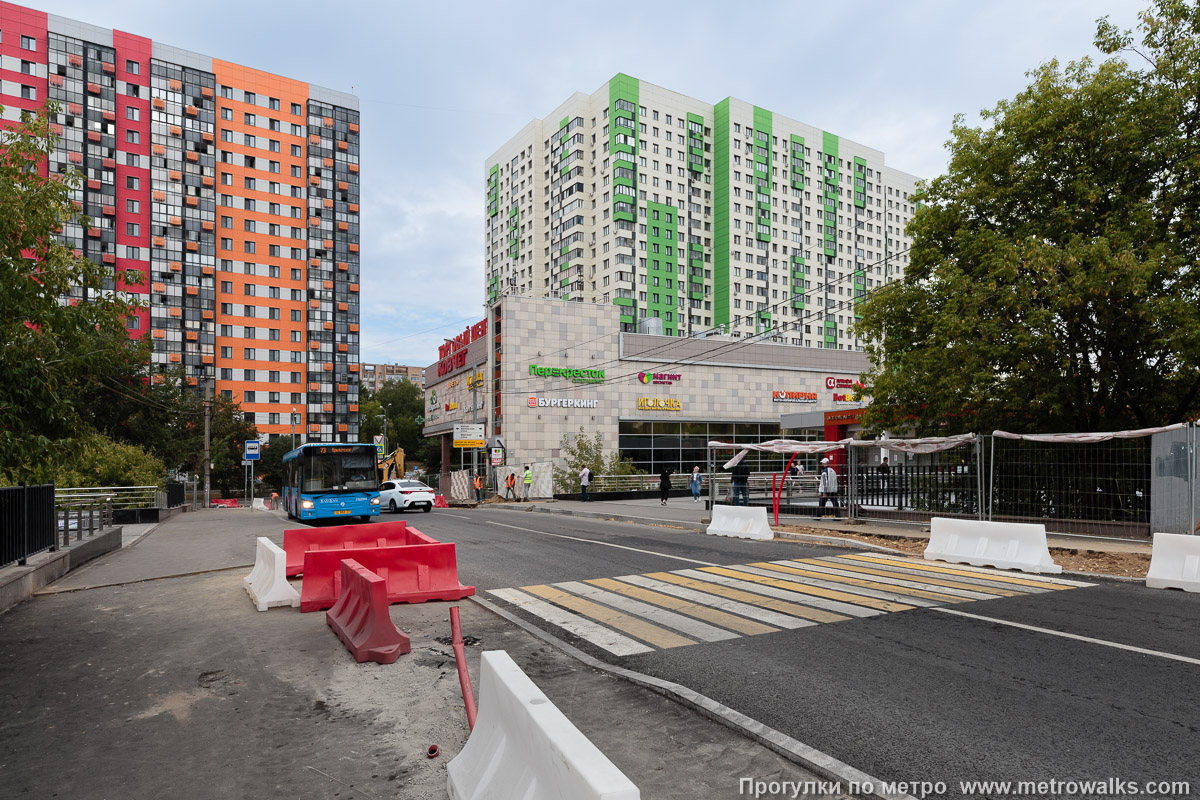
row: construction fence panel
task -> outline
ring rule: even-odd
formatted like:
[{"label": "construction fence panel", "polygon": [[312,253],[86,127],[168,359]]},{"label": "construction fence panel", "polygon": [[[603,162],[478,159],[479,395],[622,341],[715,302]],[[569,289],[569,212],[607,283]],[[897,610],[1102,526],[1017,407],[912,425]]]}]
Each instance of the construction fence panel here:
[{"label": "construction fence panel", "polygon": [[987,519],[998,521],[1044,523],[1048,532],[1124,537],[1148,538],[1151,526],[1152,460],[1153,436],[1090,443],[1029,441],[990,436],[987,442],[989,467]]},{"label": "construction fence panel", "polygon": [[1157,532],[1180,534],[1193,534],[1197,521],[1196,496],[1198,461],[1196,442],[1198,430],[1194,425],[1181,429],[1157,433],[1151,437],[1150,452],[1151,467],[1150,476],[1150,533]]}]

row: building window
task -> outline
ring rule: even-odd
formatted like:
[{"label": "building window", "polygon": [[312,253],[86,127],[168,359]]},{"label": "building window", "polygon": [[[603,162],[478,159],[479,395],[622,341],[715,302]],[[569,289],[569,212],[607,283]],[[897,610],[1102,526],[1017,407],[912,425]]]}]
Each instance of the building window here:
[{"label": "building window", "polygon": [[301,104],[293,103],[291,105],[291,115],[302,115],[302,109],[300,105]]},{"label": "building window", "polygon": [[134,237],[140,236],[140,226],[138,223],[126,222],[126,235]]},{"label": "building window", "polygon": [[140,248],[135,246],[126,246],[126,254],[125,256],[127,259],[140,260]]},{"label": "building window", "polygon": [[268,98],[268,107],[272,110],[280,110],[280,103],[279,99],[275,98]]},{"label": "building window", "polygon": [[132,106],[126,106],[126,115],[127,119],[136,121],[139,120],[140,115],[140,111],[138,107]]},{"label": "building window", "polygon": [[140,178],[136,176],[126,176],[126,188],[132,190],[136,190],[140,189]]},{"label": "building window", "polygon": [[35,52],[37,51],[37,41],[35,37],[21,35],[21,48],[27,50]]},{"label": "building window", "polygon": [[21,98],[29,100],[37,100],[36,88],[32,86],[21,85]]},{"label": "building window", "polygon": [[256,251],[256,243],[252,241],[244,241],[244,252],[248,254],[254,254]]},{"label": "building window", "polygon": [[140,167],[140,155],[133,153],[126,153],[126,166],[136,167]]},{"label": "building window", "polygon": [[136,61],[132,60],[126,60],[126,71],[131,74],[135,75],[140,74],[140,63]]},{"label": "building window", "polygon": [[126,139],[127,143],[136,144],[140,144],[140,132],[136,130],[126,130]]}]

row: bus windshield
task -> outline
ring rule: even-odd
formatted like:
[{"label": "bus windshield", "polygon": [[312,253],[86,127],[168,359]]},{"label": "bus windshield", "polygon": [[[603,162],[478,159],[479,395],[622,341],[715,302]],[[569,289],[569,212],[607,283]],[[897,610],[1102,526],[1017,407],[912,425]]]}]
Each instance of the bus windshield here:
[{"label": "bus windshield", "polygon": [[347,452],[321,453],[322,448],[316,448],[302,453],[303,492],[378,491],[378,483],[373,450],[365,448],[358,452]]}]

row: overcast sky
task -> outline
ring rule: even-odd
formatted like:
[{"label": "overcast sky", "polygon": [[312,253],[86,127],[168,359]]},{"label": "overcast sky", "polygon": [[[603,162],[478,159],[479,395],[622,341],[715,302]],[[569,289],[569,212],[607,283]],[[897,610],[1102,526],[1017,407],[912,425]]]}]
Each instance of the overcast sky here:
[{"label": "overcast sky", "polygon": [[697,0],[686,3],[643,2],[633,6],[516,2],[431,2],[353,3],[208,1],[199,5],[158,0],[26,0],[25,5],[360,96],[362,116],[362,361],[430,365],[440,342],[483,316],[484,160],[531,119],[544,117],[575,91],[592,93],[618,71],[712,104],[730,95],[883,151],[888,164],[921,177],[937,176],[946,166],[945,142],[956,112],[968,117],[1023,89],[1027,71],[1054,57],[1063,62],[1097,54],[1092,44],[1096,19],[1107,14],[1123,28],[1132,28],[1145,2],[1110,0],[851,0],[740,3]]}]

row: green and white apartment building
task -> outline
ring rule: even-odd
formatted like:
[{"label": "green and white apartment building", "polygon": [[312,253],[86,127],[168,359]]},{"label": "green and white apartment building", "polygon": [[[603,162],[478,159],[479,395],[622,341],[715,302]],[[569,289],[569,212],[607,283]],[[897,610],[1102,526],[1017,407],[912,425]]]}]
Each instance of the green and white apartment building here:
[{"label": "green and white apartment building", "polygon": [[485,276],[488,300],[511,294],[622,306],[621,330],[647,329],[642,320],[657,318],[648,329],[680,337],[719,327],[734,337],[762,334],[777,342],[815,348],[862,349],[853,333],[854,309],[867,292],[901,276],[908,261],[905,227],[912,214],[915,177],[886,166],[882,152],[732,97],[710,104],[619,74],[591,95],[576,93],[544,119],[530,122],[486,161]]},{"label": "green and white apartment building", "polygon": [[[427,368],[425,435],[443,437],[444,462],[454,459],[449,440],[454,423],[488,422],[489,445],[502,448],[508,465],[560,460],[562,438],[585,429],[650,473],[667,466],[685,472],[704,460],[708,440],[758,441],[782,436],[841,438],[855,426],[863,403],[853,390],[868,361],[854,333],[855,309],[868,292],[904,275],[915,178],[886,166],[881,152],[731,97],[712,105],[619,74],[593,95],[575,94],[545,119],[530,122],[486,161],[485,239],[487,315]],[[757,454],[749,460],[756,471],[779,466]]]}]

